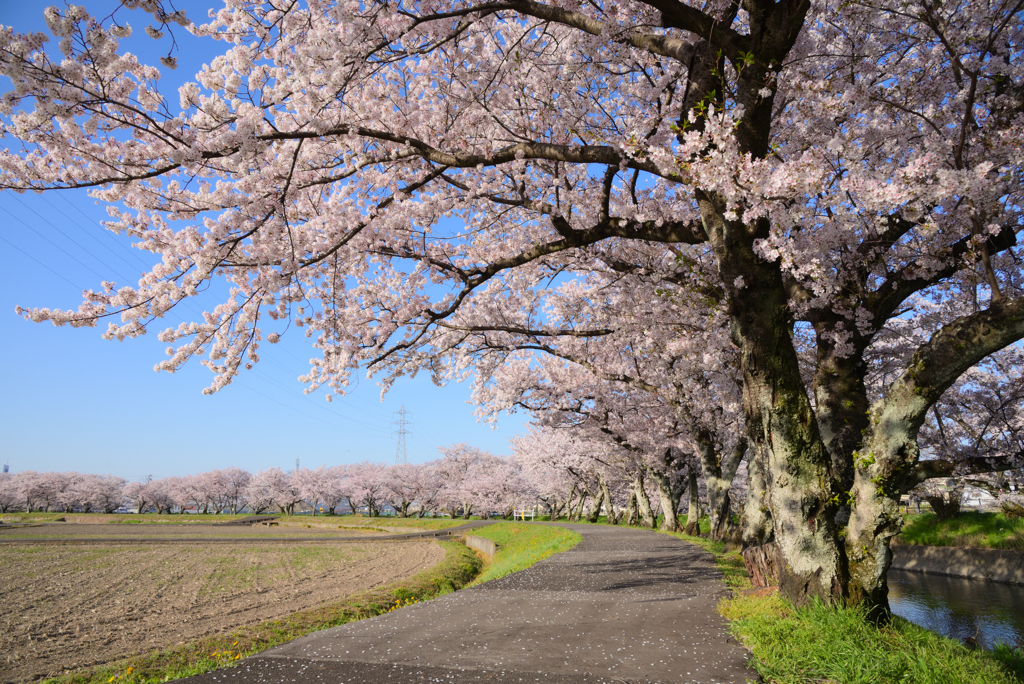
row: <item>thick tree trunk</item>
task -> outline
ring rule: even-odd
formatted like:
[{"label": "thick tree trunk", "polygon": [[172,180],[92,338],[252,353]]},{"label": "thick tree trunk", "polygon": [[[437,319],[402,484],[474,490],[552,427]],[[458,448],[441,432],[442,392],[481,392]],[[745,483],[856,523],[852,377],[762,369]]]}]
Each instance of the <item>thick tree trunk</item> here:
[{"label": "thick tree trunk", "polygon": [[562,517],[563,513],[568,517],[570,509],[570,504],[577,490],[576,484],[573,484],[565,500],[553,507],[551,515],[551,520],[556,521]]},{"label": "thick tree trunk", "polygon": [[741,539],[743,548],[757,547],[770,542],[773,536],[772,521],[767,502],[766,480],[762,464],[755,458],[749,458],[748,463],[748,490],[741,520]]},{"label": "thick tree trunk", "polygon": [[591,500],[591,509],[587,517],[587,521],[590,523],[597,523],[601,512],[601,505],[603,501],[602,493],[600,487],[601,480],[599,478],[598,490],[596,494],[587,488],[587,493]]},{"label": "thick tree trunk", "polygon": [[744,439],[721,460],[716,452],[712,436],[707,430],[697,430],[696,435],[707,492],[709,521],[711,538],[719,541],[724,540],[728,533],[730,522],[731,504],[729,490],[739,465],[748,446]]},{"label": "thick tree trunk", "polygon": [[961,504],[963,489],[962,487],[954,487],[952,490],[932,496],[925,496],[924,498],[929,504],[938,520],[946,520],[957,516],[961,511]]},{"label": "thick tree trunk", "polygon": [[851,494],[853,506],[845,540],[850,572],[849,599],[871,605],[873,616],[882,620],[888,618],[887,583],[886,576],[891,563],[890,540],[902,529],[903,519],[899,511],[899,500],[919,461],[917,436],[927,412],[943,393],[968,369],[986,356],[1024,337],[1024,297],[1013,300],[1002,299],[992,303],[989,309],[956,319],[945,326],[916,351],[906,370],[886,391],[871,409],[869,433],[864,441],[865,445],[854,457],[855,478]]},{"label": "thick tree trunk", "polygon": [[769,543],[758,546],[750,547],[742,551],[745,566],[753,588],[759,588],[776,585],[778,581],[778,573],[777,546],[773,543]]},{"label": "thick tree trunk", "polygon": [[585,489],[579,492],[579,498],[575,508],[570,509],[570,512],[568,518],[569,522],[580,522],[588,495],[587,491]]},{"label": "thick tree trunk", "polygon": [[633,481],[633,487],[635,494],[639,511],[642,526],[653,529],[655,526],[655,518],[651,508],[651,504],[645,489],[644,476],[642,471],[639,471]]},{"label": "thick tree trunk", "polygon": [[753,226],[725,219],[726,204],[721,198],[697,192],[702,220],[718,260],[721,279],[729,295],[733,339],[740,350],[744,411],[755,454],[762,460],[768,486],[768,504],[771,512],[778,549],[780,592],[800,605],[815,596],[829,602],[842,598],[847,581],[846,565],[835,522],[836,501],[829,454],[823,446],[801,373],[792,338],[787,293],[778,261],[767,262],[754,251],[754,241],[769,238],[770,225],[767,219],[759,219]]},{"label": "thick tree trunk", "polygon": [[701,509],[698,476],[696,470],[690,466],[688,474],[688,500],[687,523],[684,530],[685,534],[692,536],[700,536],[700,525]]},{"label": "thick tree trunk", "polygon": [[657,484],[663,517],[660,528],[665,531],[682,532],[683,528],[675,514],[678,507],[679,499],[679,495],[671,489],[671,484],[670,477],[662,473],[652,471],[652,476]]},{"label": "thick tree trunk", "polygon": [[617,525],[620,517],[617,513],[613,504],[608,483],[603,477],[599,482],[599,492],[605,507],[608,524]]}]

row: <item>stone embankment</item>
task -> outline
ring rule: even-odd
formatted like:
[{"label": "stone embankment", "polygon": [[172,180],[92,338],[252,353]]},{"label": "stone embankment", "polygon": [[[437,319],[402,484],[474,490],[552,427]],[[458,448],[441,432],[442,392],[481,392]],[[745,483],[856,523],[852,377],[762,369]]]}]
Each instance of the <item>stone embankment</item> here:
[{"label": "stone embankment", "polygon": [[894,545],[892,568],[907,571],[1024,585],[1024,550],[989,549],[908,545]]},{"label": "stone embankment", "polygon": [[480,552],[488,556],[492,556],[497,552],[498,546],[494,541],[486,538],[474,535],[466,535],[465,542],[467,546]]}]

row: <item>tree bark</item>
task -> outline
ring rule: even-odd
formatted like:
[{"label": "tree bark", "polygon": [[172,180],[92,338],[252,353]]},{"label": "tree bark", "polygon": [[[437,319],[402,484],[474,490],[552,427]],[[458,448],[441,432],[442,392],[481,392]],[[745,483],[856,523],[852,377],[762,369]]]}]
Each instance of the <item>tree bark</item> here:
[{"label": "tree bark", "polygon": [[778,572],[777,547],[773,542],[763,545],[750,547],[742,551],[742,556],[753,588],[759,588],[776,585],[778,581]]},{"label": "tree bark", "polygon": [[787,289],[784,285],[779,262],[766,262],[753,250],[754,241],[769,238],[770,226],[767,219],[760,219],[750,226],[725,219],[726,202],[701,191],[696,192],[705,229],[718,260],[720,277],[729,295],[732,336],[740,351],[744,411],[756,458],[761,459],[766,475],[768,498],[777,543],[781,594],[800,605],[815,597],[828,602],[842,598],[847,581],[845,559],[834,518],[836,504],[830,457],[821,441],[815,417],[805,388],[792,338]]},{"label": "tree bark", "polygon": [[954,487],[951,491],[938,494],[934,496],[925,496],[924,498],[929,504],[938,520],[946,520],[957,516],[961,511],[961,504],[963,489],[962,487]]},{"label": "tree bark", "polygon": [[653,529],[655,526],[655,519],[651,508],[650,501],[646,492],[644,484],[644,472],[639,470],[633,481],[633,487],[635,494],[640,515],[642,526]]},{"label": "tree bark", "polygon": [[741,440],[724,459],[720,460],[716,451],[712,436],[708,431],[702,429],[695,431],[707,492],[711,539],[721,541],[726,537],[729,530],[731,506],[729,491],[739,465],[747,449],[747,440]]},{"label": "tree bark", "polygon": [[700,525],[701,509],[698,476],[696,470],[690,466],[688,474],[688,500],[687,523],[684,530],[685,534],[692,536],[700,536]]},{"label": "tree bark", "polygon": [[887,574],[891,561],[890,540],[902,529],[903,519],[899,511],[899,499],[919,462],[917,435],[929,409],[963,373],[986,356],[1024,337],[1024,298],[994,301],[988,309],[954,320],[933,335],[914,355],[907,369],[872,407],[869,432],[860,451],[854,455],[855,478],[851,494],[853,506],[845,540],[850,572],[849,596],[852,601],[868,604],[872,618],[888,619]]},{"label": "tree bark", "polygon": [[770,542],[773,537],[772,519],[767,503],[766,480],[762,464],[755,458],[749,458],[748,463],[748,488],[747,497],[741,520],[741,540],[743,548],[757,547]]},{"label": "tree bark", "polygon": [[608,483],[602,476],[599,480],[599,493],[605,507],[608,524],[617,525],[619,517],[616,512],[612,500]]},{"label": "tree bark", "polygon": [[574,509],[571,509],[568,518],[569,522],[579,522],[581,519],[586,501],[588,496],[586,489],[579,492],[579,499]]},{"label": "tree bark", "polygon": [[652,471],[652,476],[657,484],[663,517],[660,528],[665,531],[682,532],[683,528],[675,514],[678,507],[679,499],[679,494],[672,491],[670,476],[656,471]]}]

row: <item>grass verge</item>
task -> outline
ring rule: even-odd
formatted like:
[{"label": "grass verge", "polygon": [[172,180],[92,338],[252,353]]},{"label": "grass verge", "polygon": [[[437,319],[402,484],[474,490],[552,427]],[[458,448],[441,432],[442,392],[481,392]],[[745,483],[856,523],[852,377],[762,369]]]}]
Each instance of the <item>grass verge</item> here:
[{"label": "grass verge", "polygon": [[383,614],[404,606],[446,594],[468,585],[479,573],[483,563],[474,552],[458,542],[439,542],[446,551],[446,557],[441,563],[409,579],[351,597],[345,601],[299,612],[271,621],[240,627],[227,634],[207,637],[185,645],[120,660],[84,671],[47,680],[47,684],[152,684],[203,673],[230,665],[235,661],[312,632]]},{"label": "grass verge", "polygon": [[868,622],[864,610],[858,607],[833,608],[815,602],[799,610],[777,595],[762,596],[738,596],[721,602],[719,610],[731,623],[732,632],[755,654],[752,665],[767,682],[782,684],[809,684],[813,682],[833,682],[839,684],[893,684],[911,682],[918,684],[1018,684],[1024,680],[1024,652],[1003,646],[991,652],[970,650],[958,642],[942,636],[895,616],[888,626],[879,628]]},{"label": "grass verge", "polygon": [[324,516],[294,515],[292,516],[280,516],[279,521],[287,523],[299,523],[331,526],[336,525],[345,528],[365,527],[382,530],[386,528],[414,528],[424,530],[434,530],[445,529],[462,525],[469,521],[460,519],[402,518],[391,516],[379,516],[375,517],[343,515],[339,516]]},{"label": "grass verge", "polygon": [[897,538],[897,543],[937,546],[968,547],[1002,549],[1024,549],[1024,519],[1012,519],[998,512],[966,511],[954,518],[940,521],[932,512],[906,517],[907,521],[901,533]]},{"label": "grass verge", "polygon": [[1005,646],[989,651],[970,650],[957,641],[937,634],[896,616],[888,626],[879,628],[868,622],[863,607],[830,607],[817,603],[798,609],[776,594],[760,595],[739,593],[751,586],[742,557],[738,551],[727,552],[723,543],[676,533],[665,533],[695,544],[712,553],[734,595],[719,602],[719,611],[730,623],[731,632],[753,653],[752,667],[770,684],[991,684],[1024,684],[1024,651]]},{"label": "grass verge", "polygon": [[472,530],[471,534],[489,539],[498,544],[498,551],[486,564],[482,572],[471,585],[476,585],[489,580],[496,579],[529,567],[541,560],[555,554],[572,548],[582,540],[582,536],[576,532],[560,527],[519,523],[503,522]]}]

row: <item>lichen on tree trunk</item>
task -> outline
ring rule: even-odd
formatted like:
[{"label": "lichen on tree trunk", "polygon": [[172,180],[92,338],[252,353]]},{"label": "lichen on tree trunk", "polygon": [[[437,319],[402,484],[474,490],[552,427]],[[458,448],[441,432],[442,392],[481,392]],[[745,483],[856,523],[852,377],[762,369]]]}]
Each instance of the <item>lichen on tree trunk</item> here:
[{"label": "lichen on tree trunk", "polygon": [[700,524],[701,510],[698,477],[696,470],[692,466],[688,473],[688,501],[687,524],[684,531],[687,535],[694,536],[699,536],[700,532]]},{"label": "lichen on tree trunk", "polygon": [[663,518],[660,527],[664,531],[681,532],[683,528],[680,524],[675,514],[678,507],[679,499],[679,494],[672,490],[670,477],[667,475],[653,470],[652,477],[656,482],[658,489],[658,493],[663,514]]},{"label": "lichen on tree trunk", "polygon": [[640,517],[640,524],[645,527],[651,528],[655,528],[655,520],[649,499],[645,489],[644,475],[642,471],[638,471],[633,480],[633,489],[636,499]]}]

